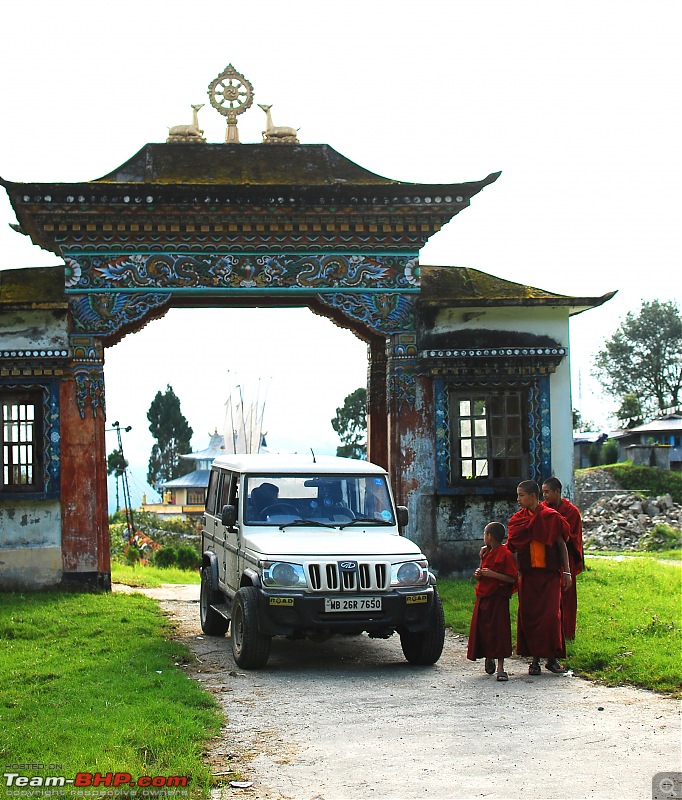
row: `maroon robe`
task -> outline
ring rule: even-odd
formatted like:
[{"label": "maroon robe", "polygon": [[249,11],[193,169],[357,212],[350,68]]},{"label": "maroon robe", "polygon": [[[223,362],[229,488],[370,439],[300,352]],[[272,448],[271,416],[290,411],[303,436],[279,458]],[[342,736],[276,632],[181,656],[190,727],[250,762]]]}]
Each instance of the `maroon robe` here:
[{"label": "maroon robe", "polygon": [[[467,654],[468,660],[475,660],[479,658],[506,658],[512,655],[511,629],[509,610],[509,599],[515,590],[515,583],[504,582],[490,577],[481,577],[475,587],[476,599],[470,627]],[[516,578],[517,572],[516,564],[512,555],[505,545],[499,545],[485,554],[481,560],[481,567]]]},{"label": "maroon robe", "polygon": [[568,522],[570,530],[567,545],[570,569],[572,578],[571,586],[562,592],[562,620],[565,639],[575,639],[577,616],[577,586],[576,577],[583,569],[582,521],[579,508],[563,497],[557,510]]},{"label": "maroon robe", "polygon": [[[550,659],[565,657],[565,639],[562,625],[561,604],[563,567],[555,544],[560,537],[566,542],[569,537],[569,525],[558,512],[540,503],[534,514],[527,509],[522,509],[514,514],[509,521],[508,549],[517,553],[520,573],[519,584],[519,606],[517,624],[517,655],[543,657]],[[531,540],[544,546],[544,566],[533,566],[531,551]]]}]

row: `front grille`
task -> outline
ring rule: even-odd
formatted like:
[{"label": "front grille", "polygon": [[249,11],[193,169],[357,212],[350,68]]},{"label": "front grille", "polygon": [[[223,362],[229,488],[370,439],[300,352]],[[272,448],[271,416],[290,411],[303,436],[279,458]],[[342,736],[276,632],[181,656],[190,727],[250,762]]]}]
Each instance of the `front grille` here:
[{"label": "front grille", "polygon": [[340,569],[338,562],[307,563],[307,569],[309,584],[314,591],[340,591],[344,592],[361,591],[384,591],[388,589],[388,582],[390,573],[388,564],[384,562],[358,562],[356,569],[350,570]]}]

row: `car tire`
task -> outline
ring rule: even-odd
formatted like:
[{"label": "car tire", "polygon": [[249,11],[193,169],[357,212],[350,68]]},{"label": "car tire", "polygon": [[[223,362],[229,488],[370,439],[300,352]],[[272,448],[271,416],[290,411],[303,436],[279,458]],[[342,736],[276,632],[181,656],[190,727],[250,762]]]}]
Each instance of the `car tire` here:
[{"label": "car tire", "polygon": [[213,636],[224,636],[228,629],[230,621],[210,607],[213,604],[220,603],[221,599],[220,593],[213,590],[211,578],[211,571],[208,565],[201,570],[200,603],[200,622],[202,630],[205,634]]},{"label": "car tire", "polygon": [[434,601],[432,611],[432,618],[430,627],[423,631],[415,632],[405,632],[400,634],[401,647],[407,661],[416,665],[431,665],[437,662],[441,656],[444,644],[445,630],[444,614],[441,599],[434,588]]},{"label": "car tire", "polygon": [[257,669],[265,666],[269,658],[271,643],[271,638],[260,633],[258,623],[258,593],[255,587],[247,586],[239,589],[233,598],[231,638],[233,656],[236,663],[241,669]]}]

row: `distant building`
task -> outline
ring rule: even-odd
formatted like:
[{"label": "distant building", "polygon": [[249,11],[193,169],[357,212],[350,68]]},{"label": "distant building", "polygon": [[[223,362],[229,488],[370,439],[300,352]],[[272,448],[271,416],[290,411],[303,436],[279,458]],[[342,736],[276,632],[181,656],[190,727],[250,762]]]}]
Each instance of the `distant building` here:
[{"label": "distant building", "polygon": [[624,461],[629,460],[636,464],[640,464],[678,471],[682,471],[682,413],[670,413],[631,428],[619,430],[610,434],[609,438],[618,441],[618,461]]},{"label": "distant building", "polygon": [[179,456],[183,459],[195,461],[195,469],[191,472],[172,480],[158,484],[158,490],[163,498],[162,502],[156,503],[147,503],[144,496],[141,509],[154,513],[165,519],[191,519],[202,514],[204,510],[210,470],[213,459],[225,453],[224,437],[216,431],[211,435],[208,447],[203,450]]},{"label": "distant building", "polygon": [[608,433],[601,431],[573,431],[573,469],[581,469],[593,466],[591,462],[591,452],[594,447],[599,447],[608,437]]}]

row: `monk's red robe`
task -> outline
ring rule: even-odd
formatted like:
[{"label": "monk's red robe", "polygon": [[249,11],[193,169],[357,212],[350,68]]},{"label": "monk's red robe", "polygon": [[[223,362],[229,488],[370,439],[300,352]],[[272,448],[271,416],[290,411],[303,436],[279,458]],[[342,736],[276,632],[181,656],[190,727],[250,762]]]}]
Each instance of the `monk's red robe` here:
[{"label": "monk's red robe", "polygon": [[[481,577],[475,587],[476,599],[470,627],[467,654],[468,660],[475,660],[479,658],[506,658],[512,655],[511,629],[509,610],[509,599],[516,588],[516,584],[505,582],[489,577]],[[500,545],[484,554],[481,561],[481,567],[516,578],[517,568],[513,556],[506,546]]]},{"label": "monk's red robe", "polygon": [[514,514],[509,521],[507,547],[518,554],[519,576],[519,606],[517,622],[517,655],[552,658],[565,658],[565,640],[562,623],[561,606],[562,584],[562,564],[556,545],[558,539],[569,540],[569,525],[559,513],[541,503],[533,514],[527,509],[522,509]]},{"label": "monk's red robe", "polygon": [[567,545],[572,582],[570,587],[562,592],[562,620],[564,631],[565,639],[575,639],[577,619],[577,586],[576,577],[583,569],[582,521],[579,509],[566,498],[563,498],[557,510],[569,524],[569,538]]}]

